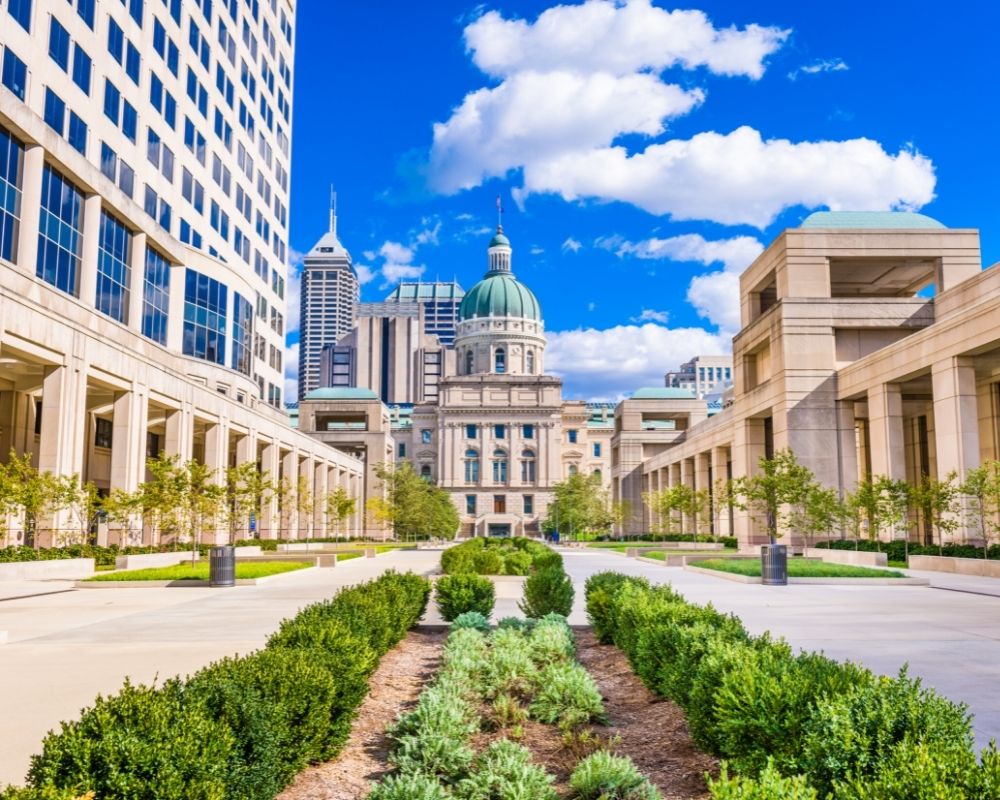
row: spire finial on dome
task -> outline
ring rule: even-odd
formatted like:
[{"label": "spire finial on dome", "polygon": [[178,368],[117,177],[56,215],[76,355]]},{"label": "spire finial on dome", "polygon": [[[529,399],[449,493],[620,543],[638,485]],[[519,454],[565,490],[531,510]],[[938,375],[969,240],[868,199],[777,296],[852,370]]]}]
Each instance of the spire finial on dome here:
[{"label": "spire finial on dome", "polygon": [[496,199],[496,204],[498,216],[498,220],[497,231],[501,235],[503,232],[502,222],[503,208],[501,196],[498,192]]}]

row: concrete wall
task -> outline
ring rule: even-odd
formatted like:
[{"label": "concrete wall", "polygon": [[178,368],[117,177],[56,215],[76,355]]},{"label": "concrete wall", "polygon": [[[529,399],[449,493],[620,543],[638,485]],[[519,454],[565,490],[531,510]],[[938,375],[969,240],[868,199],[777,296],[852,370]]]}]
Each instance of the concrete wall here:
[{"label": "concrete wall", "polygon": [[987,577],[1000,577],[1000,561],[992,560],[931,556],[910,556],[908,564],[910,569],[918,570],[935,571]]},{"label": "concrete wall", "polygon": [[845,550],[838,550],[822,548],[804,548],[804,557],[817,558],[829,563],[859,566],[884,567],[888,566],[886,553]]},{"label": "concrete wall", "polygon": [[59,559],[53,560],[4,563],[0,564],[0,581],[31,580],[75,579],[82,579],[92,576],[95,571],[95,559]]}]

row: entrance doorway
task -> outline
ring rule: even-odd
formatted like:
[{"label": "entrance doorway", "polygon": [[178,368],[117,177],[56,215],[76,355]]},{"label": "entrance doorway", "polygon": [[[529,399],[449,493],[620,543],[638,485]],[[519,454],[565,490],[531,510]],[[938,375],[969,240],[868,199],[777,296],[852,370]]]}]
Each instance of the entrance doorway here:
[{"label": "entrance doorway", "polygon": [[494,505],[493,512],[499,514],[506,513],[506,500],[505,495],[494,495]]},{"label": "entrance doorway", "polygon": [[503,538],[511,536],[511,524],[488,524],[488,536],[491,537]]}]

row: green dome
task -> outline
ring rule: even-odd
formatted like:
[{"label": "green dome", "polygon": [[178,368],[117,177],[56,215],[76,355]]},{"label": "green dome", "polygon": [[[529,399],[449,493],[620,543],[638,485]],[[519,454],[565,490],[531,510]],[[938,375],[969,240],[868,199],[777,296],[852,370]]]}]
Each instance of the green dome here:
[{"label": "green dome", "polygon": [[502,271],[489,273],[465,295],[459,309],[459,320],[466,320],[481,317],[520,317],[541,321],[540,306],[532,291],[515,279],[511,273]]},{"label": "green dome", "polygon": [[503,234],[502,229],[496,233],[489,243],[489,247],[500,246],[505,246],[510,247],[510,240]]}]

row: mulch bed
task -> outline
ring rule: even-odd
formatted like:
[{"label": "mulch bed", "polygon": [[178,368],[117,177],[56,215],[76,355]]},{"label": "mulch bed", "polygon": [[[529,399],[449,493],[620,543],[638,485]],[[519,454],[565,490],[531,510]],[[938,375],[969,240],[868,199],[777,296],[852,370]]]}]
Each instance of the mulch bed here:
[{"label": "mulch bed", "polygon": [[[672,702],[655,697],[635,675],[622,652],[611,645],[601,645],[589,631],[577,632],[578,659],[594,678],[602,694],[610,725],[590,727],[592,744],[595,740],[611,741],[613,751],[631,757],[640,771],[658,787],[665,800],[704,800],[709,797],[704,780],[705,773],[718,774],[717,761],[697,749],[690,736],[682,710]],[[374,782],[388,774],[389,742],[384,730],[402,713],[411,708],[440,665],[441,649],[447,634],[417,631],[410,633],[398,647],[386,655],[371,680],[371,690],[360,710],[347,745],[336,760],[304,770],[277,800],[364,800]],[[586,742],[578,741],[572,749],[565,746],[558,731],[553,727],[528,720],[518,741],[532,750],[535,761],[556,777],[555,785],[561,796],[567,796],[567,780],[577,760],[590,752]],[[501,730],[480,732],[472,743],[477,750],[509,733]]]},{"label": "mulch bed", "polygon": [[373,784],[391,771],[387,762],[390,742],[385,734],[386,729],[400,714],[413,707],[418,697],[440,667],[442,647],[447,633],[419,631],[410,632],[396,648],[385,655],[370,681],[370,690],[361,706],[345,748],[335,760],[308,768],[279,796],[278,800],[360,800],[367,796]]}]

